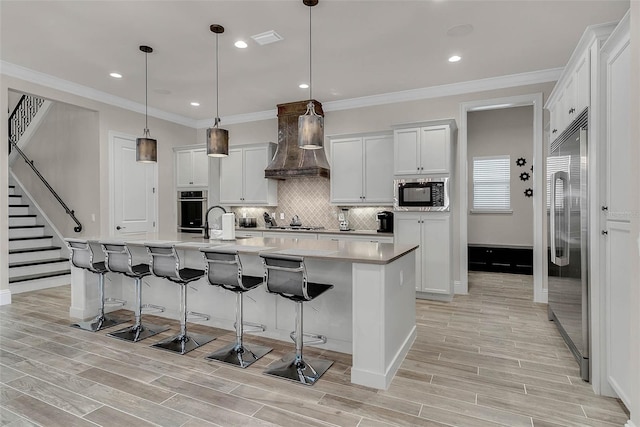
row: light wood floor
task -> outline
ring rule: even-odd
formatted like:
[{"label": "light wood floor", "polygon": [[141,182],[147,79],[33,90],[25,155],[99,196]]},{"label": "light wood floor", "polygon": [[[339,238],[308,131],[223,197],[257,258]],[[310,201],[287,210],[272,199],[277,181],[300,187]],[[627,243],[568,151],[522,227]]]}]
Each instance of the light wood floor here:
[{"label": "light wood floor", "polygon": [[14,295],[12,305],[0,307],[0,426],[148,426],[152,425],[173,426],[324,426],[329,425],[371,427],[392,425],[411,426],[622,426],[628,418],[618,400],[595,396],[588,385],[580,380],[577,366],[552,323],[546,320],[546,306],[532,303],[531,276],[476,273],[470,274],[470,295],[455,297],[452,303],[417,301],[417,340],[387,392],[349,384],[350,355],[308,349],[310,353],[337,361],[313,388],[261,375],[264,367],[290,350],[292,345],[248,335],[247,342],[267,343],[276,349],[246,371],[202,359],[207,353],[233,339],[233,332],[201,327],[192,329],[217,335],[217,340],[183,357],[148,347],[157,337],[133,344],[104,336],[104,332],[92,333],[68,327],[69,287]]}]

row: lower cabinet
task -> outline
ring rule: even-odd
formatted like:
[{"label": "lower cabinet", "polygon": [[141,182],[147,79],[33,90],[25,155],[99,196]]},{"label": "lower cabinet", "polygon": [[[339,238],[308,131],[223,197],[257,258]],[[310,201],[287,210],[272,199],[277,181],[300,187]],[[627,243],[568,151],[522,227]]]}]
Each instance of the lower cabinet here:
[{"label": "lower cabinet", "polygon": [[391,236],[363,235],[336,234],[318,233],[318,240],[346,241],[360,241],[378,243],[393,243],[395,239]]},{"label": "lower cabinet", "polygon": [[450,213],[405,213],[397,212],[394,219],[394,236],[396,244],[412,244],[419,245],[416,255],[416,289],[418,297],[428,298],[430,293],[449,296],[453,295],[453,283],[452,244],[451,239],[452,233]]},{"label": "lower cabinet", "polygon": [[304,239],[317,240],[317,234],[313,233],[309,233],[297,232],[293,231],[271,232],[263,231],[263,237],[268,238],[281,238],[300,239]]}]

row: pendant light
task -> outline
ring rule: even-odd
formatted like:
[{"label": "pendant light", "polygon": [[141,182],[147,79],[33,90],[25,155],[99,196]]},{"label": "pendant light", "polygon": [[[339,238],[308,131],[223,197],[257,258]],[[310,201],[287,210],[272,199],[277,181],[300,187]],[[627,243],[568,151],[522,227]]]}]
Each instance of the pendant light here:
[{"label": "pendant light", "polygon": [[207,155],[213,157],[224,157],[228,156],[228,149],[229,135],[227,130],[218,127],[220,122],[218,111],[219,85],[218,60],[218,36],[224,32],[224,28],[220,25],[214,24],[210,26],[211,32],[215,33],[216,37],[216,115],[213,127],[207,129]]},{"label": "pendant light", "polygon": [[145,52],[145,127],[143,133],[143,137],[136,139],[136,161],[143,163],[153,163],[157,161],[157,140],[150,137],[148,126],[148,62],[147,60],[148,54],[154,52],[151,47],[142,45],[144,46],[139,46],[140,51]]},{"label": "pendant light", "polygon": [[312,96],[312,56],[311,17],[311,8],[318,4],[318,0],[303,0],[304,5],[309,6],[309,100],[305,114],[298,117],[298,147],[304,149],[322,149],[324,140],[324,118],[316,113]]}]

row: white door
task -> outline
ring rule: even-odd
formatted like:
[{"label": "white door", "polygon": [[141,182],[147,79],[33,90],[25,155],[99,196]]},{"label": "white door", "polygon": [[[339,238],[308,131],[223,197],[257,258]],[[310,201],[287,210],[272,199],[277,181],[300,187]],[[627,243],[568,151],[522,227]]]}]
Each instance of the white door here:
[{"label": "white door", "polygon": [[422,225],[422,217],[418,214],[410,214],[397,212],[394,217],[394,239],[395,243],[400,244],[419,245],[415,252],[416,256],[415,267],[416,272],[415,281],[417,291],[422,291],[423,284],[422,273],[423,257]]},{"label": "white door", "polygon": [[362,203],[364,194],[362,185],[363,179],[363,163],[362,138],[351,138],[347,139],[335,140],[331,142],[331,167],[332,179],[330,180],[331,190],[331,203]]},{"label": "white door", "polygon": [[243,193],[243,149],[229,149],[228,157],[220,160],[220,204],[233,204],[242,203]]},{"label": "white door", "polygon": [[370,203],[393,204],[393,136],[373,136],[364,138],[365,177],[364,186],[364,193],[366,197],[366,202]]},{"label": "white door", "polygon": [[135,137],[112,136],[112,142],[113,146],[112,167],[113,174],[112,179],[113,212],[112,233],[116,236],[126,233],[155,232],[156,226],[156,163],[136,163]]},{"label": "white door", "polygon": [[267,147],[244,148],[244,194],[243,203],[267,204],[267,180],[264,176],[264,170],[269,163],[267,151]]}]

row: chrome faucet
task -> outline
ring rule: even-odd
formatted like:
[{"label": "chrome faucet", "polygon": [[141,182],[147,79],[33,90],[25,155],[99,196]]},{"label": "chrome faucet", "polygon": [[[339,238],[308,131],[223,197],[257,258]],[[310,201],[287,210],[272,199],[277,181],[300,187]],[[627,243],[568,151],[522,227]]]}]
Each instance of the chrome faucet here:
[{"label": "chrome faucet", "polygon": [[227,213],[226,209],[224,207],[217,205],[208,208],[205,215],[204,234],[204,239],[210,239],[209,230],[208,215],[212,209],[217,208],[222,209],[223,213]]}]

